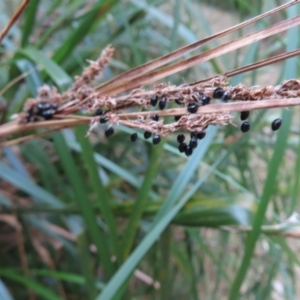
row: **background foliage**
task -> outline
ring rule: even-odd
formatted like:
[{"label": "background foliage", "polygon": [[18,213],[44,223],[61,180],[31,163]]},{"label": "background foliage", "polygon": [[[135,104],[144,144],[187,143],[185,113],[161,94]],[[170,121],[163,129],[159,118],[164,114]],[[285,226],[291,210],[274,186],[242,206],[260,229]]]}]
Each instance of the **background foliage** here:
[{"label": "background foliage", "polygon": [[[108,140],[104,137],[103,128],[96,129],[89,140],[85,136],[87,128],[83,126],[61,132],[14,147],[1,149],[0,176],[0,299],[152,299],[235,299],[239,297],[246,299],[295,299],[300,296],[297,289],[299,236],[298,204],[300,163],[299,130],[298,119],[292,117],[300,110],[296,109],[261,111],[251,115],[251,131],[243,135],[233,126],[209,128],[207,136],[200,144],[190,159],[178,152],[175,136],[164,140],[159,146],[153,146],[141,138],[133,145],[129,140],[130,130],[122,127]],[[2,43],[0,76],[2,123],[21,110],[25,100],[36,95],[37,89],[45,83],[56,86],[61,92],[71,84],[73,76],[80,73],[86,65],[86,59],[96,59],[107,44],[112,44],[116,49],[113,61],[99,80],[107,80],[122,72],[279,5],[278,1],[257,1],[250,5],[248,1],[226,1],[226,7],[219,1],[174,0],[170,1],[116,1],[58,0],[54,1],[32,0],[30,5]],[[297,27],[287,33],[217,59],[166,79],[174,84],[199,80],[269,56],[278,52],[294,50],[299,46],[299,33]],[[230,84],[268,85],[298,77],[298,57],[286,62],[233,78]],[[295,6],[287,11],[239,32],[239,36],[298,14],[299,7]],[[1,28],[6,23],[20,2],[4,0],[0,4],[0,16]],[[281,115],[283,119],[283,125],[279,132],[271,133],[270,122]],[[21,74],[27,74],[10,88],[9,83]],[[217,46],[217,42],[204,47],[200,51]],[[235,124],[240,125],[239,116],[235,117]],[[238,36],[229,36],[228,41]]]}]

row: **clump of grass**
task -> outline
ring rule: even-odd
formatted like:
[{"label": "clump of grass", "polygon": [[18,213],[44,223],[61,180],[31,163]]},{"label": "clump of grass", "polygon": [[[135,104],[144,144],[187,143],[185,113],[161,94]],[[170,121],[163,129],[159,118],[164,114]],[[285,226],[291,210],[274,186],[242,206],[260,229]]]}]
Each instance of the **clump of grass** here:
[{"label": "clump of grass", "polygon": [[[111,59],[112,51],[104,51],[100,58],[88,66],[69,89],[60,92],[49,86],[42,87],[36,97],[27,100],[23,112],[18,115],[15,120],[0,127],[0,132],[4,138],[21,133],[23,137],[4,141],[1,145],[11,145],[74,126],[77,139],[72,137],[72,131],[67,131],[66,139],[59,134],[54,135],[55,155],[46,151],[49,164],[45,168],[42,153],[49,145],[42,149],[38,143],[24,144],[31,147],[27,153],[33,163],[39,163],[44,170],[41,182],[48,188],[55,178],[57,187],[63,182],[70,182],[71,188],[64,185],[61,189],[65,199],[69,199],[69,193],[75,192],[71,204],[78,202],[79,206],[67,208],[60,204],[51,211],[57,216],[64,213],[81,217],[91,238],[88,242],[84,234],[64,235],[72,242],[77,241],[82,271],[84,275],[83,287],[91,299],[95,299],[95,286],[99,284],[99,277],[105,281],[104,290],[99,299],[110,299],[123,292],[122,288],[133,274],[161,294],[163,299],[169,299],[171,293],[177,296],[181,293],[186,296],[191,290],[196,300],[198,283],[205,286],[205,282],[199,282],[198,267],[203,278],[203,266],[199,259],[203,254],[205,265],[210,258],[215,264],[208,266],[209,272],[217,268],[216,282],[217,288],[213,288],[212,277],[207,275],[209,290],[198,289],[205,297],[216,291],[225,294],[218,282],[229,284],[236,273],[236,263],[226,265],[244,243],[243,239],[236,245],[219,231],[215,233],[223,237],[215,242],[215,234],[199,235],[199,228],[175,228],[177,238],[171,242],[169,224],[173,223],[185,226],[210,226],[224,229],[224,225],[253,224],[247,212],[257,214],[244,195],[237,201],[233,201],[232,182],[235,189],[240,189],[245,193],[252,183],[248,175],[249,164],[240,168],[242,174],[246,174],[244,186],[239,186],[230,172],[221,175],[217,168],[230,152],[242,156],[237,162],[242,164],[244,158],[243,147],[252,150],[242,137],[225,155],[221,149],[206,151],[214,137],[216,127],[210,126],[205,142],[194,153],[193,159],[188,161],[182,172],[174,179],[178,173],[170,167],[158,174],[157,167],[163,145],[151,149],[147,166],[134,177],[128,172],[131,161],[137,161],[135,156],[128,163],[118,148],[120,160],[109,159],[116,144],[113,139],[103,146],[108,146],[107,157],[102,157],[94,150],[98,144],[91,145],[85,135],[88,129],[76,125],[83,124],[90,125],[90,132],[104,116],[109,128],[118,124],[164,136],[177,131],[203,132],[209,124],[227,125],[233,123],[232,112],[248,111],[274,107],[285,107],[299,104],[298,79],[291,79],[277,86],[248,86],[229,82],[229,77],[297,55],[299,50],[281,55],[200,81],[176,85],[165,80],[166,76],[176,73],[197,63],[251,42],[251,39],[268,35],[298,23],[296,19],[275,26],[271,29],[256,33],[250,37],[223,46],[195,57],[166,67],[164,65],[230,30],[226,30],[212,37],[197,42],[130,71],[98,86],[94,86],[94,81]],[[254,206],[259,206],[258,216],[253,226],[236,226],[236,233],[251,231],[245,259],[232,286],[232,299],[236,298],[249,264],[249,259],[253,256],[254,246],[260,231],[270,235],[289,236],[295,237],[299,223],[289,220],[281,226],[269,227],[261,226],[274,182],[286,140],[289,119],[277,136],[286,138],[278,140],[268,177],[261,200],[258,196],[261,191],[256,191],[255,197],[259,199]],[[7,213],[15,213],[25,218],[26,214],[48,214],[52,208],[36,206],[32,208],[30,203],[29,207],[11,207]],[[172,255],[172,266],[180,267],[180,282],[184,282],[184,288],[176,284],[171,290],[165,273],[172,277],[174,271],[168,263],[168,257]],[[215,172],[222,177],[217,177],[212,188],[213,201],[196,193],[200,188],[209,189],[210,182],[202,186],[208,176]],[[36,185],[27,181],[21,186],[22,179],[13,182],[18,188],[16,193],[23,189],[33,198],[37,197],[39,191]],[[138,267],[147,271],[143,274],[136,269],[139,263],[159,237],[163,237],[158,244],[162,251],[153,250],[153,258]],[[119,190],[115,178],[105,185],[102,181],[103,170],[100,165],[125,180]],[[227,104],[217,99],[204,106],[199,101],[204,97],[213,97],[217,89],[227,96],[222,100],[230,99]],[[167,101],[164,109],[151,110],[151,99],[156,96]],[[216,190],[224,188],[220,178],[230,186],[228,194],[229,201],[222,201]],[[0,163],[1,176],[7,173],[5,180],[12,180],[16,172]],[[204,155],[212,165],[201,166],[202,177],[193,175]],[[2,270],[1,275],[16,280],[16,271]],[[52,199],[45,193],[38,197],[48,205]],[[58,173],[51,170],[52,163],[61,164]],[[147,157],[137,162],[139,169],[146,164]],[[121,200],[124,196],[134,200],[128,204]],[[125,218],[129,220],[124,234],[122,234]],[[175,122],[167,123],[168,117],[178,117]],[[122,218],[122,225],[117,227],[114,220]],[[199,106],[197,111],[188,109],[191,104]],[[23,132],[35,129],[35,133],[26,136]],[[200,247],[205,254],[194,251],[193,247]],[[289,6],[291,2],[275,9],[278,11]],[[66,269],[73,271],[74,259]],[[47,246],[40,251],[47,258]],[[52,260],[45,260],[47,266],[53,266]],[[256,284],[260,280],[254,267]],[[174,150],[172,156],[176,162],[178,157]],[[131,290],[137,291],[138,285],[132,285]],[[27,252],[21,251],[21,258],[26,257]],[[99,201],[94,206],[95,192]],[[144,157],[144,147],[138,154]],[[132,186],[138,190],[135,198]],[[147,217],[154,222],[149,227]],[[96,214],[102,216],[96,223]],[[168,151],[173,150],[169,145],[165,145]],[[60,275],[54,271],[49,276]],[[125,168],[120,169],[121,164],[127,164]],[[38,285],[35,290],[44,291]],[[97,262],[92,254],[97,253]],[[56,185],[52,193],[57,194]],[[158,79],[166,82],[157,84]],[[125,140],[119,134],[117,139]],[[233,28],[241,28],[243,23]],[[159,120],[153,120],[154,114]],[[148,198],[157,200],[148,202]],[[61,234],[61,228],[55,228]],[[61,223],[68,223],[66,218]],[[247,280],[247,287],[252,288]],[[168,179],[172,184],[167,185]]]}]

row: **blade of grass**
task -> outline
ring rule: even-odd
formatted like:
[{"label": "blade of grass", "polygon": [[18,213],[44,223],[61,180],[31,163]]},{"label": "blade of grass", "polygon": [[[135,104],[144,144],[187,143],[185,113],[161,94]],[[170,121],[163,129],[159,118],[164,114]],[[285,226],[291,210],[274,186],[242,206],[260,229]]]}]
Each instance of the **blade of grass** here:
[{"label": "blade of grass", "polygon": [[[268,165],[268,171],[257,213],[253,222],[253,228],[249,235],[245,248],[245,250],[242,262],[239,268],[230,290],[229,298],[233,300],[238,299],[240,289],[250,265],[251,260],[256,243],[259,237],[260,231],[265,218],[265,214],[276,184],[276,177],[286,149],[287,141],[292,119],[292,111],[283,111],[282,117],[285,121],[277,137],[273,155]],[[284,74],[284,77],[289,78],[293,78],[297,76],[297,59],[293,58],[286,62]],[[296,48],[299,42],[298,33],[295,27],[288,31],[288,39],[290,42],[287,47],[289,51],[292,47]],[[297,14],[297,7],[288,9],[289,18]]]},{"label": "blade of grass", "polygon": [[49,156],[45,153],[45,149],[41,147],[37,140],[34,140],[30,142],[23,145],[22,150],[23,154],[32,164],[36,165],[42,174],[46,182],[44,182],[45,186],[50,186],[46,189],[54,194],[58,191],[63,192],[64,188],[61,177],[57,169],[51,160],[49,160]]},{"label": "blade of grass", "polygon": [[[64,9],[62,14],[56,19],[54,21],[49,28],[47,28],[40,38],[35,44],[35,48],[40,48],[44,46],[46,42],[55,31],[65,22],[71,22],[71,18],[74,14],[85,2],[84,0],[79,2],[80,1],[74,2],[76,3],[71,2],[69,6]],[[50,9],[54,11],[55,8]]]},{"label": "blade of grass", "polygon": [[[209,171],[181,198],[179,202],[175,205],[168,211],[166,213],[163,218],[160,218],[144,238],[135,250],[131,254],[121,267],[118,270],[111,279],[103,291],[95,300],[101,300],[112,299],[116,294],[118,290],[128,279],[138,264],[152,246],[162,233],[172,220],[182,208],[191,197],[199,188],[206,180],[210,175],[213,171]],[[224,156],[220,156],[218,160],[215,162],[214,167],[215,169],[223,160]]]},{"label": "blade of grass", "polygon": [[101,230],[97,223],[95,211],[89,201],[85,186],[84,185],[85,179],[80,177],[78,170],[63,137],[60,133],[54,134],[54,142],[55,148],[60,158],[63,167],[66,173],[68,179],[73,189],[78,204],[81,209],[83,218],[87,227],[88,232],[93,242],[97,248],[97,252],[107,274],[107,276],[112,276],[114,269],[110,257],[108,245],[106,241],[106,237]]},{"label": "blade of grass", "polygon": [[125,238],[123,246],[123,258],[126,258],[128,256],[133,244],[135,236],[139,227],[140,220],[145,209],[146,205],[152,185],[152,183],[157,173],[158,168],[159,164],[159,159],[163,151],[163,142],[156,146],[151,148],[150,158],[147,170],[141,187],[138,192],[133,210],[130,216],[124,236]]},{"label": "blade of grass", "polygon": [[13,300],[13,299],[9,291],[6,287],[3,281],[0,278],[0,299],[5,300]]},{"label": "blade of grass", "polygon": [[97,293],[94,280],[93,267],[93,262],[91,256],[89,252],[89,244],[85,232],[82,232],[77,238],[78,252],[79,260],[82,272],[85,278],[85,288],[87,299],[91,299],[90,300],[94,299]]},{"label": "blade of grass", "polygon": [[19,283],[23,285],[27,288],[32,290],[37,294],[44,298],[43,299],[52,300],[56,300],[63,299],[56,294],[51,291],[51,290],[46,288],[42,285],[38,283],[31,279],[29,279],[24,276],[20,275],[20,274],[10,270],[9,270],[4,269],[0,270],[0,276],[4,277]]},{"label": "blade of grass", "polygon": [[98,168],[94,158],[94,153],[89,139],[85,137],[86,133],[88,130],[88,126],[78,126],[75,130],[78,141],[81,147],[81,151],[82,157],[85,163],[93,189],[93,191],[96,195],[101,211],[103,219],[104,219],[108,229],[109,235],[112,241],[112,243],[118,262],[121,262],[121,255],[120,246],[118,240],[118,231],[116,223],[113,215],[108,196],[108,194],[100,178],[99,177]]},{"label": "blade of grass", "polygon": [[291,112],[284,111],[282,117],[285,121],[285,122],[280,131],[277,138],[272,158],[269,163],[268,168],[268,172],[260,202],[257,213],[254,218],[253,224],[253,228],[249,235],[249,238],[246,244],[245,250],[242,262],[237,274],[231,287],[230,294],[230,300],[238,299],[239,293],[240,288],[248,270],[255,246],[257,240],[259,236],[261,227],[265,218],[265,213],[272,195],[274,191],[275,181],[276,183],[276,177],[280,164],[282,161],[285,149],[287,143],[287,139],[291,123]]},{"label": "blade of grass", "polygon": [[0,162],[0,178],[10,183],[28,194],[41,204],[47,204],[51,206],[52,207],[58,208],[62,208],[64,206],[63,205],[60,200],[55,197],[51,194],[37,185],[35,184],[26,177],[21,175],[4,164],[4,163]]},{"label": "blade of grass", "polygon": [[87,35],[93,26],[103,18],[104,18],[109,11],[113,6],[119,2],[118,0],[103,0],[105,1],[96,2],[91,8],[85,15],[76,29],[72,31],[70,35],[62,45],[55,53],[52,58],[57,64],[61,64],[65,59],[67,59],[74,49]]},{"label": "blade of grass", "polygon": [[[97,164],[109,170],[120,178],[132,185],[133,187],[140,188],[142,183],[140,179],[134,176],[129,172],[112,161],[101,155],[95,152],[93,155],[95,160]],[[72,132],[66,129],[63,133],[67,142],[69,148],[80,153],[81,149],[79,145],[75,140]],[[152,198],[156,198],[158,197],[154,192],[150,192],[152,193],[150,194]],[[142,135],[139,136],[142,137]]]},{"label": "blade of grass", "polygon": [[34,28],[35,24],[35,18],[37,15],[37,11],[39,4],[40,1],[38,0],[31,0],[25,12],[24,16],[25,16],[23,25],[22,26],[22,33],[21,46],[24,47],[28,44],[29,38]]},{"label": "blade of grass", "polygon": [[171,236],[171,230],[169,225],[162,234],[158,244],[158,250],[160,251],[159,260],[158,265],[159,263],[158,277],[160,284],[160,299],[164,300],[165,299],[170,299],[171,293],[170,284],[171,284],[169,275],[170,269],[170,260],[169,262],[171,251],[170,252]]},{"label": "blade of grass", "polygon": [[[36,276],[38,276],[53,277],[60,280],[68,282],[73,284],[84,285],[85,285],[86,281],[84,277],[83,276],[72,273],[60,272],[61,271],[44,270],[46,269],[38,270],[32,269],[28,271]],[[96,287],[101,290],[105,285],[101,282],[98,280],[96,283]]]},{"label": "blade of grass", "polygon": [[70,76],[57,64],[52,60],[47,57],[43,52],[32,47],[28,48],[27,48],[19,50],[19,54],[20,53],[24,55],[39,65],[41,65],[46,73],[55,83],[62,91],[69,87],[72,82],[72,80]]},{"label": "blade of grass", "polygon": [[218,258],[215,257],[212,252],[202,239],[199,234],[199,230],[197,229],[187,228],[187,230],[192,237],[200,247],[207,256],[211,259],[215,266],[218,270],[218,272],[226,281],[228,284],[230,281],[229,277],[227,274],[223,269],[221,264],[219,264],[219,262]]}]

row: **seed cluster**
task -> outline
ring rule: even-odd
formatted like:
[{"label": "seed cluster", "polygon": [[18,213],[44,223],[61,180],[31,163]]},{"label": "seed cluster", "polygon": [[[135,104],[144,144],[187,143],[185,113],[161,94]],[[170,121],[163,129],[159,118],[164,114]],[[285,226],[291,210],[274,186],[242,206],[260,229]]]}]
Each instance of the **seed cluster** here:
[{"label": "seed cluster", "polygon": [[[210,124],[215,125],[219,124],[220,120],[214,123],[214,116],[218,120],[218,116],[211,115],[209,120],[205,119],[208,115],[197,114],[199,106],[208,105],[211,103],[211,97],[207,95],[203,95],[199,93],[195,93],[192,99],[193,101],[186,104],[186,114],[174,116],[175,122],[170,124],[164,124],[160,117],[158,112],[149,115],[150,120],[141,118],[135,121],[127,121],[126,125],[130,127],[139,127],[140,129],[144,129],[144,138],[148,139],[152,137],[153,146],[159,144],[161,140],[161,135],[167,135],[176,131],[190,131],[190,139],[187,143],[185,135],[181,133],[177,135],[178,148],[179,152],[184,153],[188,156],[192,155],[194,149],[198,147],[199,140],[205,138],[206,134],[205,130]],[[98,108],[93,115],[100,116],[99,121],[102,124],[107,122],[118,123],[126,122],[119,119],[116,113],[113,118],[112,116],[114,114],[105,112]],[[158,105],[160,110],[164,110],[167,104],[171,99],[156,94],[151,96],[149,104],[154,107]],[[229,101],[231,95],[229,90],[225,90],[221,87],[216,87],[212,93],[212,98],[219,99],[225,103]],[[246,121],[250,115],[250,111],[244,111],[240,113],[240,118],[243,122],[240,127],[241,131],[245,133],[250,130],[250,122]],[[280,127],[281,119],[276,119],[272,124],[272,129],[276,130]],[[105,137],[110,137],[114,132],[112,125],[105,131]],[[176,98],[175,103],[181,106],[185,103],[184,99]],[[133,133],[129,138],[134,143],[137,139],[137,133]],[[226,121],[225,114],[220,117],[226,122],[230,122],[230,117]],[[112,118],[116,120],[112,122]],[[191,124],[189,128],[189,123]]]},{"label": "seed cluster", "polygon": [[52,119],[54,114],[55,114],[58,109],[58,104],[56,103],[42,102],[36,103],[34,101],[30,107],[26,109],[25,114],[25,118],[27,123],[31,122],[35,122],[41,120],[41,119],[48,120]]},{"label": "seed cluster", "polygon": [[[54,87],[44,86],[39,89],[37,98],[28,100],[25,105],[25,111],[20,116],[19,121],[23,123],[52,119],[56,114],[56,119],[71,115],[81,110],[89,112],[88,116],[75,116],[79,120],[91,122],[89,132],[99,124],[104,124],[106,138],[114,134],[114,125],[118,124],[132,128],[136,128],[143,131],[145,140],[151,138],[154,145],[160,143],[161,137],[170,135],[174,132],[182,132],[177,137],[179,151],[189,156],[198,145],[199,141],[205,137],[207,125],[227,125],[233,122],[230,112],[232,104],[223,110],[215,108],[215,104],[210,108],[211,102],[221,102],[225,104],[230,101],[239,100],[251,101],[264,99],[300,97],[300,80],[290,80],[276,87],[269,86],[262,88],[256,87],[247,87],[241,84],[229,87],[226,76],[217,76],[209,80],[176,86],[169,83],[160,83],[154,86],[153,90],[147,91],[142,88],[138,88],[125,95],[114,96],[113,88],[109,88],[108,83],[95,87],[89,85],[110,61],[113,53],[113,48],[107,47],[102,53],[99,59],[94,62],[90,61],[90,65],[86,68],[81,76],[75,78],[75,82],[70,89],[60,95]],[[240,128],[242,132],[250,131],[249,111],[241,111],[240,116],[241,123]],[[281,119],[275,119],[270,127],[275,131],[279,129],[282,121]],[[136,141],[138,136],[135,132],[129,137],[132,142]],[[141,107],[149,110],[149,106],[160,110],[140,111]],[[127,112],[123,111],[132,108],[138,108],[139,111]],[[186,132],[190,133],[190,140],[186,142],[185,137]],[[168,107],[171,103],[177,104],[180,108]],[[169,116],[173,117],[174,121],[170,123],[166,122]],[[206,105],[210,107],[199,109]],[[111,92],[106,93],[106,89]],[[246,106],[245,110],[250,109]]]}]

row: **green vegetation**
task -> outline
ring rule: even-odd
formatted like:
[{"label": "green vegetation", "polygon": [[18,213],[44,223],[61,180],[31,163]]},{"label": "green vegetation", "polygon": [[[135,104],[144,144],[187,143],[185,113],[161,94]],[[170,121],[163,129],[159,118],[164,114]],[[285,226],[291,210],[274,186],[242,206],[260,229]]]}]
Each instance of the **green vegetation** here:
[{"label": "green vegetation", "polygon": [[[136,143],[129,142],[133,130],[119,126],[113,136],[107,139],[100,127],[86,139],[87,126],[80,126],[62,131],[15,146],[1,149],[0,174],[0,299],[98,299],[297,299],[300,293],[297,283],[300,220],[298,216],[300,189],[300,151],[298,118],[292,118],[300,109],[296,108],[262,111],[250,113],[251,130],[242,135],[239,129],[241,123],[237,114],[234,120],[238,127],[229,125],[223,128],[210,126],[205,137],[189,159],[178,153],[176,135],[165,138],[157,147],[144,140],[142,130]],[[44,84],[54,85],[63,92],[87,64],[85,59],[97,59],[102,50],[110,43],[115,51],[111,64],[104,70],[101,82],[143,63],[279,5],[277,1],[266,1],[266,7],[249,6],[247,0],[229,1],[226,8],[218,6],[218,1],[202,2],[194,0],[151,1],[88,1],[84,0],[62,1],[33,0],[2,43],[0,55],[0,118],[3,124],[14,114],[20,112],[27,98],[36,96],[37,89]],[[172,76],[165,80],[176,84],[200,80],[262,59],[279,52],[290,51],[299,47],[299,28],[292,28],[287,34],[275,37]],[[291,58],[284,63],[233,77],[229,84],[275,85],[285,80],[299,77],[298,58]],[[0,22],[2,29],[21,1],[3,0],[0,4]],[[264,19],[249,29],[239,31],[240,36],[273,24],[274,19]],[[299,4],[275,16],[279,21],[299,15]],[[270,123],[277,117],[282,117],[283,123],[279,131],[271,132]],[[9,88],[10,81],[27,72],[26,76]],[[217,46],[219,41],[204,46],[200,51]],[[228,40],[238,37],[235,33]]]}]

